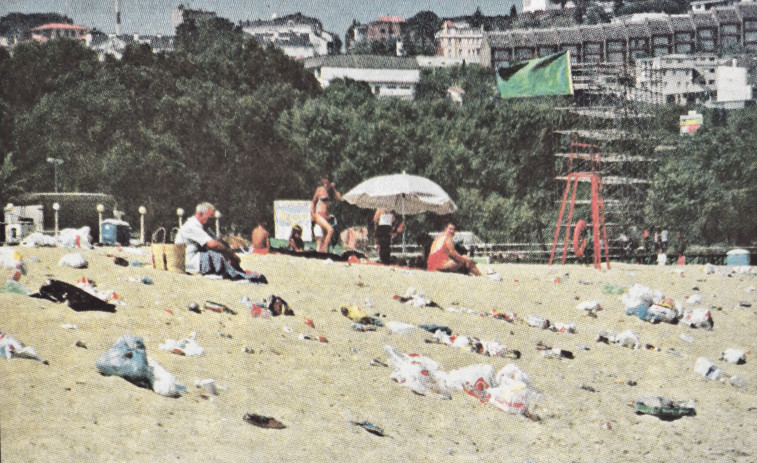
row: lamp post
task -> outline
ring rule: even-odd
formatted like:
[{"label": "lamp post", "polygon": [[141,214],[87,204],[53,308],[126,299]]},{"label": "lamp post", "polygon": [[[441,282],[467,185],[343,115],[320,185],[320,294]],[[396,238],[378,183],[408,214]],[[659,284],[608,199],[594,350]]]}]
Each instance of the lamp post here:
[{"label": "lamp post", "polygon": [[140,215],[140,243],[143,244],[145,243],[144,222],[144,215],[145,215],[147,211],[145,207],[144,206],[140,206],[138,210],[138,211]]},{"label": "lamp post", "polygon": [[219,237],[220,237],[220,227],[219,222],[220,224],[220,218],[222,214],[217,210],[215,211],[216,225],[215,223],[216,229],[216,236]]},{"label": "lamp post", "polygon": [[48,159],[47,157],[47,162],[53,164],[54,170],[54,192],[58,192],[57,170],[58,166],[62,165],[64,161],[62,159],[49,157]]},{"label": "lamp post", "polygon": [[177,214],[179,223],[179,227],[181,227],[183,218],[185,212],[183,208],[177,208],[176,212]]},{"label": "lamp post", "polygon": [[97,204],[96,209],[98,213],[98,231],[99,243],[101,244],[103,243],[102,238],[102,221],[103,223],[102,215],[104,211],[105,208],[103,204]]},{"label": "lamp post", "polygon": [[59,216],[60,204],[56,202],[52,206],[55,212],[54,214],[55,222],[55,237],[57,238],[59,235]]}]

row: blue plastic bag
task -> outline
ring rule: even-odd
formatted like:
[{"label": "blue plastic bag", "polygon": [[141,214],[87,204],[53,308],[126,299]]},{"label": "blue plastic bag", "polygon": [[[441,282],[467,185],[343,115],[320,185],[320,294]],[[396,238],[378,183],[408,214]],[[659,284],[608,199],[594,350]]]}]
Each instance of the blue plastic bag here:
[{"label": "blue plastic bag", "polygon": [[99,372],[105,376],[119,376],[138,386],[150,389],[152,386],[152,374],[147,361],[146,350],[142,338],[127,334],[118,339],[115,345],[107,351],[97,360],[96,365]]}]

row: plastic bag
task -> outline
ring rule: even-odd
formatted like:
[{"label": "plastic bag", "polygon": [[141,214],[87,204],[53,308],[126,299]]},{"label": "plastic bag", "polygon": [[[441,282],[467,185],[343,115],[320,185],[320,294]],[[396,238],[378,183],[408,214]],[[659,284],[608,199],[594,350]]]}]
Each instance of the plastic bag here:
[{"label": "plastic bag", "polygon": [[491,388],[487,391],[489,398],[488,404],[492,405],[508,413],[519,414],[525,414],[528,410],[529,403],[532,395],[525,383],[518,381],[510,381],[495,388]]},{"label": "plastic bag", "polygon": [[495,385],[495,378],[493,366],[486,364],[474,364],[466,367],[455,369],[447,373],[447,386],[453,390],[463,391],[465,385],[471,386],[480,381],[485,382],[487,389]]},{"label": "plastic bag", "polygon": [[397,321],[386,322],[386,327],[393,333],[404,336],[409,335],[414,333],[416,329],[415,325],[405,323]]},{"label": "plastic bag", "polygon": [[513,364],[508,364],[499,371],[496,375],[496,384],[505,384],[509,381],[516,381],[521,382],[529,386],[530,384],[530,379],[528,375],[520,369],[517,365]]},{"label": "plastic bag", "polygon": [[167,339],[165,343],[159,345],[159,349],[182,355],[191,356],[202,356],[205,352],[204,348],[196,342],[196,332],[193,332],[186,338],[178,340]]},{"label": "plastic bag", "polygon": [[389,364],[395,368],[390,378],[403,386],[408,387],[415,392],[421,395],[430,395],[446,399],[451,399],[450,392],[446,384],[446,377],[445,373],[439,370],[439,364],[431,359],[427,357],[417,354],[402,354],[392,347],[387,345],[385,349],[388,359]]},{"label": "plastic bag", "polygon": [[84,249],[92,249],[91,240],[90,227],[85,226],[78,229],[66,228],[60,230],[58,238],[61,245],[67,247],[76,247]]},{"label": "plastic bag", "polygon": [[88,263],[84,257],[79,253],[73,253],[62,256],[57,265],[69,267],[77,269],[83,269],[88,267]]},{"label": "plastic bag", "polygon": [[709,309],[697,309],[685,312],[681,321],[686,325],[693,328],[697,328],[712,329],[714,325],[711,314]]},{"label": "plastic bag", "polygon": [[736,364],[743,364],[746,362],[745,351],[741,350],[733,349],[726,349],[721,355],[720,360],[724,360],[729,363]]},{"label": "plastic bag", "polygon": [[167,371],[159,364],[151,358],[147,358],[147,362],[152,376],[152,382],[151,386],[153,391],[161,395],[169,397],[180,397],[180,389],[185,389],[176,382],[176,377]]},{"label": "plastic bag", "polygon": [[118,339],[115,345],[100,356],[96,363],[96,367],[101,374],[105,376],[119,376],[140,387],[151,388],[152,382],[152,374],[147,361],[146,350],[144,344],[143,339],[129,334],[127,334]]},{"label": "plastic bag", "polygon": [[42,360],[34,349],[29,346],[25,346],[19,341],[13,337],[5,333],[0,333],[0,357],[7,359],[18,358],[34,359],[32,360],[42,361]]},{"label": "plastic bag", "polygon": [[699,357],[695,363],[694,370],[695,372],[700,374],[706,378],[712,380],[718,380],[722,373],[722,370],[716,366],[708,359],[704,357]]},{"label": "plastic bag", "polygon": [[663,300],[664,296],[662,292],[655,290],[639,284],[634,284],[625,295],[620,298],[626,308],[634,307],[641,305],[651,306],[655,303]]}]

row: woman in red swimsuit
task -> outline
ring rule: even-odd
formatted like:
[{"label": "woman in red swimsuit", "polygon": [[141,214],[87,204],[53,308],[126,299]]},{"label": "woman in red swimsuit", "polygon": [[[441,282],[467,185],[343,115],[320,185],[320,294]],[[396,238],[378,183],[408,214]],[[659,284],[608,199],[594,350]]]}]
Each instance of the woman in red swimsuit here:
[{"label": "woman in red swimsuit", "polygon": [[430,248],[427,266],[427,270],[432,271],[456,272],[481,276],[480,272],[471,258],[460,255],[455,249],[452,238],[455,232],[455,224],[449,223],[446,227],[444,232],[435,238]]}]

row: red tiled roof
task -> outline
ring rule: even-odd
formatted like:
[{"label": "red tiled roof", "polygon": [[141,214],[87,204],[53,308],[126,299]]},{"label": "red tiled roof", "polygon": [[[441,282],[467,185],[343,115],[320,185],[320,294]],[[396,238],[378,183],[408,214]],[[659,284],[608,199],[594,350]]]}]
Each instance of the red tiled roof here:
[{"label": "red tiled roof", "polygon": [[397,16],[383,16],[378,19],[378,21],[383,22],[390,22],[397,23],[404,22],[406,21],[402,18]]},{"label": "red tiled roof", "polygon": [[85,26],[69,24],[61,23],[50,23],[46,24],[30,29],[33,31],[43,30],[58,29],[65,29],[84,30],[88,29]]}]

